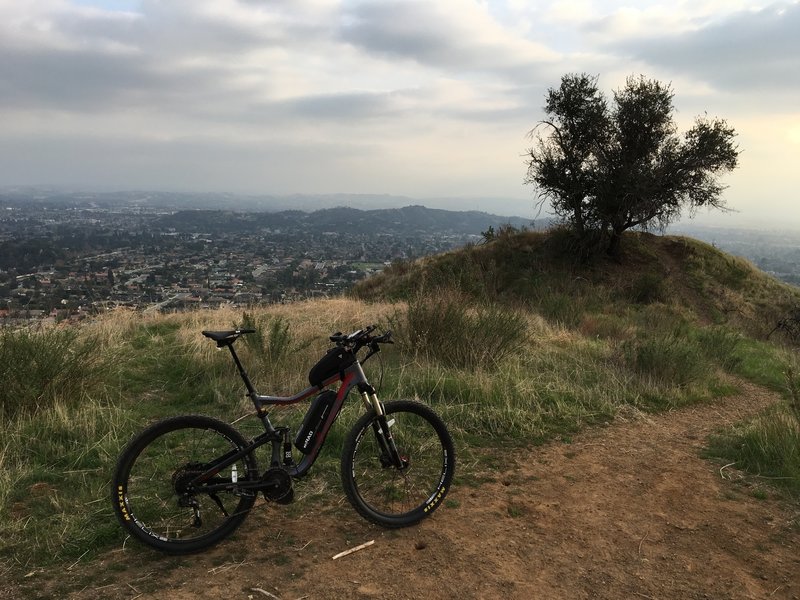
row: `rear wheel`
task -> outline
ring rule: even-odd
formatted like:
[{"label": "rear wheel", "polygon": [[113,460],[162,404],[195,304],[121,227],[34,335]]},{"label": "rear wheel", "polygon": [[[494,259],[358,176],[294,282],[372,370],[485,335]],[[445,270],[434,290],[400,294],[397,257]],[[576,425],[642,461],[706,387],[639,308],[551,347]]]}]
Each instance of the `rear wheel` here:
[{"label": "rear wheel", "polygon": [[386,447],[386,442],[380,427],[380,419],[373,412],[362,416],[348,434],[343,451],[341,470],[343,487],[351,504],[367,520],[385,527],[396,528],[415,524],[432,513],[441,503],[449,490],[455,470],[455,453],[452,440],[442,420],[428,407],[417,402],[403,400],[385,403],[384,409],[387,423],[402,463],[400,467],[394,465]]},{"label": "rear wheel", "polygon": [[114,474],[112,496],[116,514],[124,528],[139,540],[161,551],[176,554],[195,552],[211,546],[231,534],[243,521],[256,499],[256,491],[239,489],[236,483],[257,479],[257,467],[251,453],[225,467],[204,483],[192,483],[196,478],[226,455],[232,455],[248,444],[233,427],[219,420],[204,416],[192,415],[166,419],[149,426],[131,441],[121,455]]}]

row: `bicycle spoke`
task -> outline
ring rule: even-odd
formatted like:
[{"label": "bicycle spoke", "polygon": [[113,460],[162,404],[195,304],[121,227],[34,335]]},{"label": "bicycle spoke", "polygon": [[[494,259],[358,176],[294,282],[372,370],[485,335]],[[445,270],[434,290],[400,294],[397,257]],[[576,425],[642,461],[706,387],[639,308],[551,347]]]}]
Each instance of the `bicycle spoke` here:
[{"label": "bicycle spoke", "polygon": [[402,401],[386,404],[387,419],[392,425],[391,430],[395,447],[405,466],[399,469],[387,462],[383,449],[385,445],[372,425],[372,421],[363,419],[357,424],[346,445],[342,469],[343,484],[352,504],[366,518],[382,525],[393,527],[406,525],[420,520],[435,508],[446,492],[452,475],[452,444],[442,422],[426,407],[415,402]]},{"label": "bicycle spoke", "polygon": [[[210,418],[189,416],[170,419],[152,426],[142,434],[142,442],[132,443],[121,459],[117,487],[124,489],[125,513],[121,516],[123,524],[145,542],[173,552],[188,551],[208,545],[232,531],[240,522],[255,501],[255,495],[236,495],[234,486],[222,487],[206,491],[203,484],[191,483],[212,463],[220,457],[243,446],[245,442],[228,425]],[[241,479],[245,481],[250,470],[256,471],[251,457],[246,456],[235,463]],[[226,484],[227,478],[221,471],[214,479],[214,485]],[[232,440],[237,437],[241,440],[237,443]]]}]

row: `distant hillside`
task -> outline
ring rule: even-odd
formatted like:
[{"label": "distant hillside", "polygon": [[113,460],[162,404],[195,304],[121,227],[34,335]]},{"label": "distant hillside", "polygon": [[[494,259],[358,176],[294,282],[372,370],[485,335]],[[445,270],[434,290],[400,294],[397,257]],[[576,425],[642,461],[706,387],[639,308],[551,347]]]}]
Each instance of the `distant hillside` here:
[{"label": "distant hillside", "polygon": [[624,238],[622,259],[617,262],[601,256],[588,264],[579,264],[564,246],[564,239],[559,233],[525,232],[501,237],[489,243],[465,248],[393,267],[357,285],[353,294],[363,299],[396,299],[413,297],[419,290],[454,288],[474,299],[485,299],[529,307],[552,320],[570,326],[577,326],[600,315],[621,315],[630,310],[625,307],[657,304],[679,316],[703,324],[731,324],[756,337],[766,334],[792,307],[800,305],[800,289],[783,283],[761,271],[745,260],[725,253],[706,243],[687,237],[629,233]]},{"label": "distant hillside", "polygon": [[321,233],[331,231],[369,233],[377,234],[386,233],[400,234],[405,233],[479,234],[491,227],[497,228],[505,223],[520,227],[528,224],[529,220],[516,217],[504,217],[476,211],[463,212],[432,209],[421,206],[407,206],[402,208],[390,209],[362,210],[345,207],[325,209],[307,213],[299,211],[285,211],[273,213],[264,213],[200,210],[184,210],[162,217],[156,222],[159,226],[187,233],[208,233],[219,232],[232,233],[239,231],[251,233],[266,229],[274,230],[299,229]]},{"label": "distant hillside", "polygon": [[33,203],[57,207],[92,205],[106,207],[136,207],[146,210],[162,209],[177,210],[199,209],[250,212],[272,212],[294,210],[308,212],[321,209],[344,206],[365,210],[398,208],[414,204],[420,204],[433,208],[455,211],[482,206],[491,206],[496,212],[506,215],[533,215],[535,211],[532,202],[526,199],[499,197],[462,198],[454,197],[432,198],[416,198],[387,194],[352,194],[340,193],[324,194],[250,195],[227,193],[196,193],[143,190],[113,191],[91,191],[42,186],[0,186],[0,204]]}]

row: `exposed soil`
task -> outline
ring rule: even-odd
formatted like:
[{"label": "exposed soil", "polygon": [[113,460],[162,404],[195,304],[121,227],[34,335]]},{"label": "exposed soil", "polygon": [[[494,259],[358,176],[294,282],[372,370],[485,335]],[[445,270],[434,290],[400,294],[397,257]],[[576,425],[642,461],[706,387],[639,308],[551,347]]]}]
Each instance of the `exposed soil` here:
[{"label": "exposed soil", "polygon": [[[445,506],[418,527],[388,532],[362,521],[344,500],[313,515],[270,505],[250,516],[236,537],[201,555],[179,558],[163,557],[129,546],[81,568],[87,587],[68,594],[48,586],[53,596],[79,598],[240,598],[244,599],[445,598],[534,598],[681,599],[800,598],[800,510],[767,487],[766,498],[757,482],[699,456],[708,435],[721,426],[741,420],[777,398],[757,387],[745,385],[744,395],[652,417],[632,411],[609,426],[595,428],[572,439],[526,450],[492,454],[480,463],[499,465],[478,483],[461,482],[452,491]],[[331,557],[341,551],[372,539],[375,544],[335,561]],[[77,581],[78,566],[67,575]]]}]

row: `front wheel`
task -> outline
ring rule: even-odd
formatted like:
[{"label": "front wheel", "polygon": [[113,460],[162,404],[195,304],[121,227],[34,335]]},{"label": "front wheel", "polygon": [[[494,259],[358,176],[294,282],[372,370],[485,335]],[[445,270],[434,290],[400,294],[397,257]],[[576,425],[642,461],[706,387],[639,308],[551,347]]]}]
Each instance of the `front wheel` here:
[{"label": "front wheel", "polygon": [[395,465],[380,426],[380,418],[372,412],[362,416],[353,427],[345,440],[341,468],[343,488],[349,500],[358,513],[368,520],[384,527],[397,528],[415,524],[432,513],[441,503],[449,490],[455,470],[455,453],[452,440],[443,421],[427,406],[414,401],[402,400],[385,403],[384,408],[386,421],[402,466]]}]

